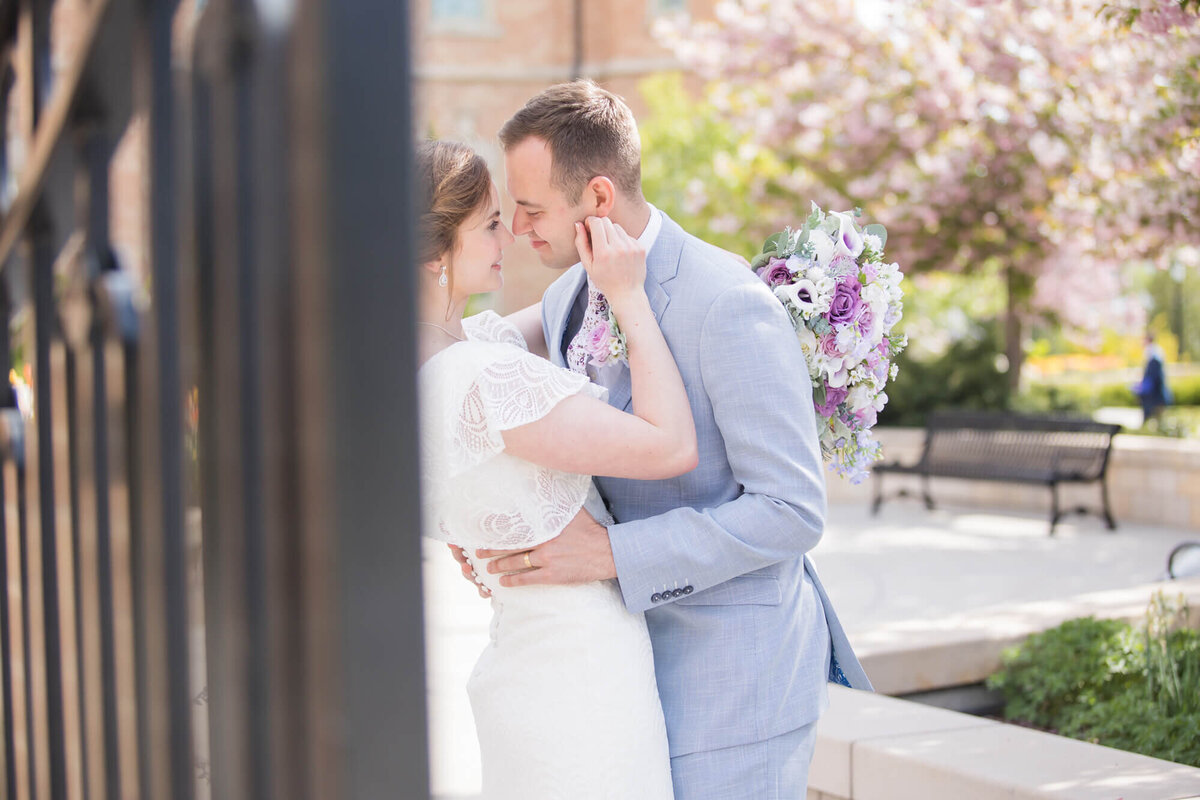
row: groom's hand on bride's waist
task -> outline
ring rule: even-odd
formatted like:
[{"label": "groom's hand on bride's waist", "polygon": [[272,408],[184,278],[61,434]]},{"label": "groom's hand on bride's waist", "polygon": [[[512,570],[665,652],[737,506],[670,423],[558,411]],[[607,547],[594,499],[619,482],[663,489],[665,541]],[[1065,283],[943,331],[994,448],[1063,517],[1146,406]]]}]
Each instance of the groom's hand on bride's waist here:
[{"label": "groom's hand on bride's waist", "polygon": [[489,573],[502,575],[500,582],[502,586],[553,585],[580,584],[617,577],[607,529],[601,525],[585,510],[581,510],[558,536],[533,548],[517,550],[476,550],[476,558],[490,559],[485,567]]},{"label": "groom's hand on bride's waist", "polygon": [[455,560],[459,563],[463,577],[474,585],[482,598],[489,599],[492,593],[488,587],[482,584],[478,577],[473,565],[468,558],[464,549],[454,544],[447,544],[448,547]]}]

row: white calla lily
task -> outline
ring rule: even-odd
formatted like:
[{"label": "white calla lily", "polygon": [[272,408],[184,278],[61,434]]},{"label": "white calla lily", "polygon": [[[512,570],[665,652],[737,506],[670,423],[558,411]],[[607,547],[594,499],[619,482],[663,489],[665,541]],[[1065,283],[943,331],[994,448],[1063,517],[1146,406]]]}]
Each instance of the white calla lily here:
[{"label": "white calla lily", "polygon": [[813,282],[806,279],[802,279],[793,284],[777,287],[775,291],[776,296],[795,307],[801,313],[807,316],[816,311],[816,300],[818,296],[817,287]]},{"label": "white calla lily", "polygon": [[862,236],[856,228],[853,221],[849,215],[841,212],[831,212],[831,216],[836,217],[839,223],[839,228],[835,245],[836,254],[856,259],[862,252],[864,244]]}]

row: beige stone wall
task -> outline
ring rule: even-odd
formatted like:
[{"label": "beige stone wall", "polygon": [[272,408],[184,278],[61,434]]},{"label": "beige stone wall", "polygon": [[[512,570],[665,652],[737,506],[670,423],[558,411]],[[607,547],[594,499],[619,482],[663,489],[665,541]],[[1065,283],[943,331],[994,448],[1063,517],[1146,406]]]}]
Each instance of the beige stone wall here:
[{"label": "beige stone wall", "polygon": [[[484,0],[487,18],[482,24],[454,29],[436,26],[431,20],[431,0],[415,3],[414,64],[418,133],[467,142],[485,156],[501,189],[504,214],[511,220],[512,205],[504,193],[503,163],[495,136],[502,124],[530,97],[548,86],[571,79],[575,52],[574,3],[570,0]],[[581,73],[624,97],[637,116],[646,112],[637,86],[645,77],[660,71],[678,68],[678,64],[652,33],[658,6],[653,0],[581,0],[584,24]],[[505,289],[485,301],[506,313],[537,301],[557,274],[544,268],[523,239],[510,247],[505,256]],[[715,0],[688,0],[683,4],[693,18],[710,18]]]}]

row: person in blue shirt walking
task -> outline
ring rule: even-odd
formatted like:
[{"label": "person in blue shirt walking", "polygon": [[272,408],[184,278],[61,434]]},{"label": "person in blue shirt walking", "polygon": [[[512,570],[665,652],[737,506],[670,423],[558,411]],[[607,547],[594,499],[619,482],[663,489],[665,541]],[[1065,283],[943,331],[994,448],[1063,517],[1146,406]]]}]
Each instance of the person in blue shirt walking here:
[{"label": "person in blue shirt walking", "polygon": [[1156,342],[1152,333],[1146,333],[1146,361],[1142,379],[1134,388],[1134,393],[1139,397],[1143,412],[1143,426],[1153,418],[1157,418],[1162,408],[1172,403],[1172,396],[1166,380],[1164,352]]}]

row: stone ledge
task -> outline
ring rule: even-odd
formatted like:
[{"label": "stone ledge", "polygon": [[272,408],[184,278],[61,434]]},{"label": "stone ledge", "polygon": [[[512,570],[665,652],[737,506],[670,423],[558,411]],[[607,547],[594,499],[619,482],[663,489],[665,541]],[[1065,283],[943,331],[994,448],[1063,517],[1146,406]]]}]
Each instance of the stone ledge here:
[{"label": "stone ledge", "polygon": [[1200,769],[879,695],[830,686],[830,707],[820,720],[807,800],[1029,800],[1047,798],[1061,800],[1186,800],[1200,797]]},{"label": "stone ledge", "polygon": [[881,626],[854,636],[853,645],[876,690],[883,694],[903,694],[980,682],[999,669],[1002,650],[1025,639],[1028,635],[1054,627],[1069,619],[1087,616],[1138,621],[1143,617],[1152,595],[1160,589],[1170,596],[1182,593],[1192,609],[1200,609],[1200,577],[1079,595],[1066,600],[997,606],[934,620],[909,620]]},{"label": "stone ledge", "polygon": [[[1107,479],[1112,509],[1120,530],[1121,522],[1135,522],[1184,528],[1200,529],[1200,488],[1200,449],[1200,441],[1122,434],[1114,438]],[[1046,487],[934,477],[931,481],[932,494],[938,505],[1016,510],[1020,512],[1049,515],[1050,495]],[[924,429],[882,427],[875,430],[876,437],[883,446],[884,461],[914,462],[919,458],[924,438]],[[872,477],[857,486],[831,476],[827,481],[828,497],[834,501],[870,504],[876,478]],[[1080,504],[1092,506],[1099,502],[1099,487],[1095,484],[1077,485],[1065,484],[1060,487],[1063,508],[1070,508]],[[915,490],[921,483],[916,476],[889,475],[884,482],[888,495],[903,487]],[[1086,517],[1084,524],[1101,527],[1102,523],[1096,517]]]}]

